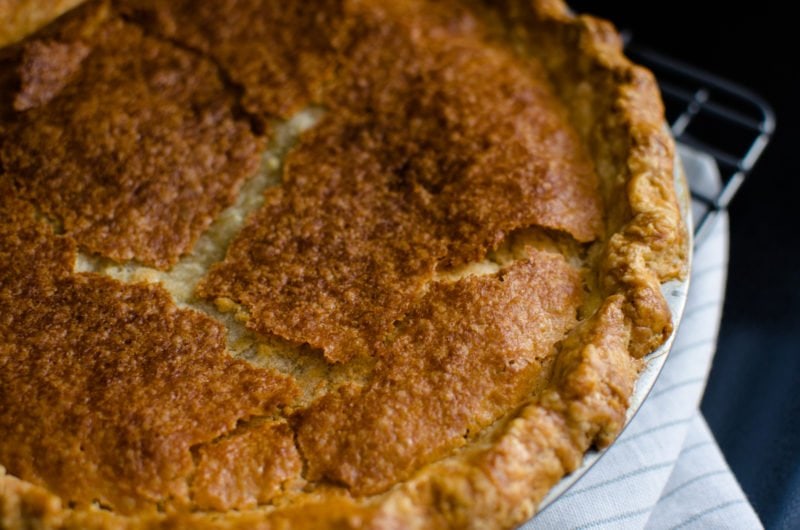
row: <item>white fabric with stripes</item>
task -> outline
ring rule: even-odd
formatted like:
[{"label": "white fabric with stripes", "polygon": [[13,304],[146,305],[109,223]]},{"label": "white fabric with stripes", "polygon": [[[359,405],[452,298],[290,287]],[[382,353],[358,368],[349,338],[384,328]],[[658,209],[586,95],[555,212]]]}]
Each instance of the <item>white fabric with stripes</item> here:
[{"label": "white fabric with stripes", "polygon": [[[621,528],[625,529],[762,528],[761,524],[724,459],[698,408],[715,349],[725,287],[728,252],[728,220],[726,215],[719,215],[710,233],[695,250],[690,291],[683,321],[668,359],[651,393],[626,430],[592,469],[568,491],[522,528],[531,529],[584,529]],[[705,155],[681,148],[681,156],[691,187],[719,186],[719,176],[714,160]]]}]

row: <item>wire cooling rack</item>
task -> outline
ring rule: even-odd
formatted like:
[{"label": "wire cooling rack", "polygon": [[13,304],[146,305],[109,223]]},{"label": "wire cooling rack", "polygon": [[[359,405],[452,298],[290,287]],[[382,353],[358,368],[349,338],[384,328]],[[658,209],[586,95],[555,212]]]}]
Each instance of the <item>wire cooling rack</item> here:
[{"label": "wire cooling rack", "polygon": [[760,97],[744,87],[635,43],[628,33],[625,37],[627,55],[635,62],[647,67],[655,74],[660,86],[668,120],[674,137],[679,142],[714,157],[719,167],[722,180],[720,191],[691,188],[693,216],[695,220],[695,245],[706,235],[717,213],[726,209],[769,142],[775,127],[775,117],[770,105]]}]

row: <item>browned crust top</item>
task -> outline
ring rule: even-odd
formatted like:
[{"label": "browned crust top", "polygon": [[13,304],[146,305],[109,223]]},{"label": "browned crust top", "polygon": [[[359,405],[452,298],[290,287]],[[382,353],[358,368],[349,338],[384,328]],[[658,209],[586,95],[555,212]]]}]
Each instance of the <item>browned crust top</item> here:
[{"label": "browned crust top", "polygon": [[[0,211],[0,338],[0,433],[0,521],[0,527],[23,527],[32,520],[53,528],[507,527],[529,518],[547,489],[576,466],[589,446],[609,444],[622,427],[641,357],[663,341],[673,329],[659,283],[683,273],[686,245],[672,185],[672,149],[652,76],[624,60],[614,31],[602,22],[570,14],[559,0],[511,1],[498,10],[473,2],[329,0],[315,5],[252,0],[204,3],[127,0],[112,4],[93,1],[17,45],[0,51],[0,64],[14,66],[0,75]],[[265,201],[197,291],[202,297],[241,303],[254,333],[318,348],[330,363],[375,358],[366,380],[343,385],[309,405],[299,404],[294,378],[232,358],[226,350],[224,326],[209,316],[176,306],[162,288],[73,272],[76,249],[167,268],[183,255],[254,170],[273,121],[312,103],[326,107],[327,115],[288,153],[281,186],[266,190]],[[471,264],[486,259],[498,271],[452,280]]]},{"label": "browned crust top", "polygon": [[575,315],[583,295],[579,275],[560,256],[532,250],[529,258],[503,270],[501,274],[466,278],[453,283],[435,283],[405,316],[394,336],[380,347],[382,360],[373,372],[372,379],[363,389],[350,386],[325,396],[299,415],[298,442],[308,462],[308,479],[315,480],[322,478],[347,485],[356,496],[382,492],[426,463],[433,461],[468,442],[470,433],[477,433],[507,413],[545,383],[549,373],[553,344],[575,325]]},{"label": "browned crust top", "polygon": [[0,46],[5,46],[22,38],[48,23],[54,18],[79,4],[85,0],[3,0],[0,4]]},{"label": "browned crust top", "polygon": [[133,259],[162,268],[175,263],[223,208],[231,204],[242,181],[257,169],[263,142],[252,135],[248,122],[234,118],[233,100],[212,63],[200,56],[144,34],[141,29],[111,16],[99,23],[87,14],[82,28],[62,29],[61,34],[23,42],[20,46],[20,87],[13,101],[15,112],[2,126],[1,164],[22,198],[36,204],[42,213],[62,225],[63,231],[85,249],[119,261]]},{"label": "browned crust top", "polygon": [[[453,34],[418,36],[429,29],[422,22],[397,16],[383,22],[361,22],[367,28],[382,28],[358,37],[357,43],[342,60],[345,73],[324,100],[331,112],[290,153],[285,163],[281,187],[267,190],[266,205],[235,240],[224,262],[217,265],[199,288],[203,296],[231,298],[250,310],[250,327],[322,349],[329,360],[344,361],[356,355],[373,355],[395,321],[402,318],[435,271],[481,260],[514,230],[535,225],[565,231],[581,241],[591,241],[600,230],[601,214],[596,178],[590,162],[537,64],[522,64],[507,50]],[[376,14],[355,12],[353,18]]]},{"label": "browned crust top", "polygon": [[[4,308],[0,324],[0,433],[0,460],[10,473],[49,487],[53,492],[83,507],[95,502],[125,514],[162,504],[190,505],[188,482],[195,466],[190,452],[254,416],[274,414],[296,392],[293,381],[267,370],[259,369],[225,354],[224,329],[217,322],[192,310],[178,309],[159,286],[125,285],[100,275],[71,273],[75,250],[72,240],[53,235],[48,226],[34,220],[32,208],[14,199],[0,199],[0,242],[0,307]],[[0,181],[3,198],[11,194],[6,181]]]}]

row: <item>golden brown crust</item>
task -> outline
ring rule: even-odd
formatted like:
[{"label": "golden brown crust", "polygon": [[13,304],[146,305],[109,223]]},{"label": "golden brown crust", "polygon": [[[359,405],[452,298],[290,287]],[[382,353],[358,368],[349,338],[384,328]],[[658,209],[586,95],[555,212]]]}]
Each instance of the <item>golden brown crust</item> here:
[{"label": "golden brown crust", "polygon": [[[672,330],[670,314],[660,290],[661,282],[684,275],[687,255],[686,234],[678,209],[673,181],[674,146],[665,125],[657,85],[651,73],[630,63],[623,55],[620,38],[608,23],[590,17],[571,15],[561,0],[533,0],[533,10],[522,0],[509,0],[509,9],[518,31],[553,74],[553,79],[563,97],[569,100],[572,119],[592,154],[608,209],[606,213],[606,239],[599,265],[599,285],[606,296],[620,291],[626,295],[625,313],[633,322],[631,353],[639,358],[663,342]],[[539,32],[527,31],[531,25],[541,27]]]},{"label": "golden brown crust", "polygon": [[285,163],[282,187],[267,191],[266,205],[236,239],[226,257],[200,285],[201,296],[232,299],[248,308],[251,329],[322,349],[329,360],[344,361],[359,355],[374,355],[381,341],[409,308],[435,270],[481,260],[513,230],[538,225],[567,232],[580,241],[592,241],[600,230],[601,210],[593,168],[537,63],[520,63],[509,49],[490,46],[475,37],[459,38],[460,30],[437,35],[419,9],[385,16],[381,9],[350,14],[365,27],[341,61],[344,73],[324,100],[331,113],[292,150]]},{"label": "golden brown crust", "polygon": [[264,118],[277,117],[287,118],[313,100],[318,100],[323,83],[333,75],[337,41],[344,30],[344,2],[340,0],[325,0],[313,2],[298,2],[288,5],[282,0],[221,0],[201,3],[191,0],[180,0],[167,3],[157,0],[124,0],[119,3],[121,12],[158,34],[208,54],[223,68],[231,81],[242,88],[241,103],[247,111]]},{"label": "golden brown crust", "polygon": [[0,4],[0,47],[10,44],[22,38],[48,23],[63,13],[83,2],[85,0],[3,0]]},{"label": "golden brown crust", "polygon": [[234,118],[234,102],[211,61],[144,34],[141,29],[107,13],[103,3],[93,2],[81,7],[71,20],[73,27],[20,43],[20,88],[14,100],[15,114],[2,125],[2,135],[14,140],[0,143],[0,162],[24,199],[36,203],[43,213],[63,225],[63,230],[87,250],[115,260],[134,259],[163,268],[174,263],[191,245],[222,209],[232,203],[243,180],[257,168],[263,141],[253,136],[247,122]]},{"label": "golden brown crust", "polygon": [[329,394],[302,412],[298,430],[299,445],[308,464],[308,478],[346,484],[355,496],[377,494],[410,475],[413,471],[467,443],[471,433],[477,433],[512,409],[546,380],[554,344],[572,327],[583,294],[579,276],[561,256],[533,250],[528,261],[521,261],[495,275],[464,278],[454,283],[435,283],[398,324],[397,333],[381,347],[381,361],[365,388],[344,387],[340,392]]},{"label": "golden brown crust", "polygon": [[294,434],[286,422],[274,422],[270,421],[246,426],[213,443],[199,447],[196,451],[196,468],[191,486],[193,499],[199,509],[219,511],[252,508],[271,501],[285,490],[301,485],[300,477],[302,462],[294,441]]},{"label": "golden brown crust", "polygon": [[[48,528],[508,528],[530,517],[549,488],[578,465],[588,447],[608,445],[621,429],[642,356],[666,338],[672,327],[659,283],[682,274],[686,249],[672,184],[672,150],[652,77],[623,58],[614,30],[596,19],[572,16],[560,0],[510,1],[498,12],[460,1],[434,8],[422,1],[373,4],[364,0],[325,4],[318,34],[303,36],[303,56],[297,65],[286,63],[292,31],[272,35],[269,24],[253,23],[253,33],[213,29],[214,6],[196,16],[182,4],[163,10],[157,2],[124,1],[125,21],[111,14],[109,24],[164,53],[188,54],[203,75],[203,52],[214,56],[208,71],[242,85],[244,107],[260,119],[286,115],[312,98],[328,106],[329,115],[289,154],[282,187],[268,191],[266,203],[203,286],[205,296],[227,296],[247,306],[253,329],[322,348],[329,359],[345,363],[353,354],[377,357],[368,381],[343,386],[305,408],[292,402],[292,380],[228,357],[215,320],[173,305],[161,289],[71,272],[76,243],[70,233],[56,237],[17,190],[25,188],[3,158],[0,192],[6,213],[0,228],[0,298],[9,311],[0,346],[0,376],[27,387],[4,393],[9,381],[0,382],[1,428],[22,438],[0,448],[0,527],[23,528],[32,522]],[[27,84],[1,83],[18,100],[18,112],[30,112],[55,100],[81,77],[92,54],[51,31],[30,46]],[[157,370],[152,386],[139,384],[126,355],[104,356],[117,334],[87,333],[66,358],[36,372],[37,361],[63,350],[78,326],[60,313],[68,306],[96,329],[119,328],[126,311],[114,305],[120,297],[143,314],[160,316],[132,351],[114,342],[114,352],[137,351],[145,365],[178,367],[178,374]],[[112,485],[101,466],[119,467],[126,444],[101,445],[80,431],[103,411],[111,434],[126,426],[126,406],[152,425],[160,441],[142,444],[155,455],[137,462],[162,469],[126,472]],[[569,244],[540,250],[512,248],[510,264],[494,253],[504,240],[531,225],[559,230]],[[87,372],[100,359],[108,359],[98,373],[126,373],[115,394],[101,383],[101,406],[76,407]],[[57,385],[66,374],[71,397],[41,417],[76,429],[46,428],[28,417],[42,402],[20,398]],[[212,83],[229,116],[210,128],[216,132],[234,122],[236,90]],[[574,268],[555,252],[565,248],[567,258],[593,265],[586,296]],[[492,257],[490,272],[453,281],[470,262]],[[76,442],[94,457],[69,463],[57,459]],[[301,8],[275,18],[311,32]],[[20,131],[0,130],[3,153],[16,148]],[[166,336],[182,336],[185,358],[162,346]],[[253,19],[257,1],[224,7]],[[221,31],[219,52],[211,52],[203,31]],[[57,73],[36,65],[60,54],[64,58]],[[58,470],[84,480],[68,493]],[[35,318],[55,319],[56,326],[36,333]],[[252,44],[259,38],[269,38],[274,56]],[[509,34],[526,53],[516,56],[508,46]],[[27,456],[38,447],[57,460]],[[206,333],[183,336],[181,330],[197,326]],[[600,202],[605,202],[604,229],[598,226]],[[462,175],[462,181],[439,182],[442,175]],[[114,512],[90,504],[94,498],[114,507]],[[262,459],[268,446],[281,458]],[[271,75],[291,73],[267,87]],[[340,320],[325,323],[334,307]],[[590,250],[573,250],[597,238]],[[135,428],[125,438],[151,432]],[[577,312],[588,317],[573,327]],[[27,370],[34,379],[13,377]],[[246,54],[235,51],[247,39]]]},{"label": "golden brown crust", "polygon": [[96,502],[127,514],[159,504],[185,505],[191,501],[186,482],[195,468],[190,450],[232,430],[238,420],[274,413],[278,405],[288,403],[296,389],[290,379],[230,357],[225,351],[223,327],[203,314],[175,307],[161,288],[142,285],[127,285],[94,274],[73,274],[74,243],[67,238],[53,235],[43,223],[34,221],[32,209],[14,198],[6,180],[0,181],[0,213],[5,221],[0,228],[0,307],[4,308],[0,328],[0,433],[0,458],[8,472],[49,489],[83,507]]}]

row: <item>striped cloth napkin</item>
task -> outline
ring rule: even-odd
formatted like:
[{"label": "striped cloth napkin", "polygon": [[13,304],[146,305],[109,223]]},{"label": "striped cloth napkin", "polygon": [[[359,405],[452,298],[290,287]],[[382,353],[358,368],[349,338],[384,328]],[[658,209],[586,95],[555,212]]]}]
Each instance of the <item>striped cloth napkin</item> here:
[{"label": "striped cloth napkin", "polygon": [[[715,349],[724,296],[728,254],[728,218],[719,214],[709,234],[695,249],[690,290],[684,316],[672,350],[652,391],[626,430],[601,459],[574,486],[521,528],[526,529],[567,529],[640,528],[655,529],[730,528],[759,529],[762,525],[730,470],[699,409],[699,405]],[[719,190],[719,175],[715,162],[709,156],[681,147],[680,154],[692,189]]]}]

